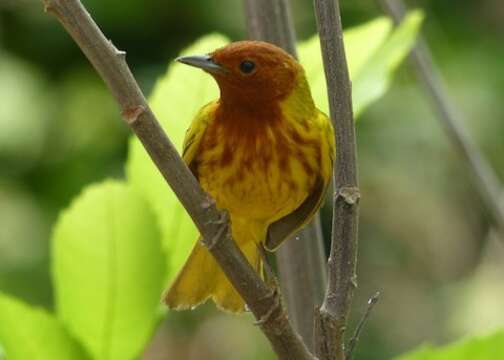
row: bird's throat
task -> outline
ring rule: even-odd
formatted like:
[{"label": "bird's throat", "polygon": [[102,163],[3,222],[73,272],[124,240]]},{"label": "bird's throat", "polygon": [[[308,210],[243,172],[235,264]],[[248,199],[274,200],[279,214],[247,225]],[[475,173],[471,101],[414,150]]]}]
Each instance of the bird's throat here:
[{"label": "bird's throat", "polygon": [[273,99],[249,99],[239,96],[221,96],[216,113],[217,121],[224,126],[228,126],[232,127],[239,126],[245,131],[253,128],[265,126],[270,126],[281,120],[282,115],[280,101]]}]

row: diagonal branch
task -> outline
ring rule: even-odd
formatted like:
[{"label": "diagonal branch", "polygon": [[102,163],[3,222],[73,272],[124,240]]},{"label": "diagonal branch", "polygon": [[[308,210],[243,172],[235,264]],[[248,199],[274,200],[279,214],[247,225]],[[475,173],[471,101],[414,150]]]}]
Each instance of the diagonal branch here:
[{"label": "diagonal branch", "polygon": [[259,325],[280,359],[314,359],[290,324],[286,312],[281,303],[279,294],[266,285],[252,268],[231,237],[227,214],[217,209],[214,202],[201,188],[163,131],[138,86],[125,60],[125,53],[116,49],[113,45],[103,34],[82,5],[79,0],[42,0],[47,11],[55,15],[87,57],[105,82],[121,108],[123,118],[138,137],[163,176],[175,193],[194,221],[203,238],[202,242],[212,254],[234,286],[242,296],[258,321]]},{"label": "diagonal branch", "polygon": [[[442,124],[446,133],[473,176],[476,187],[483,201],[497,231],[498,231],[500,240],[504,242],[504,208],[499,201],[501,184],[496,174],[477,146],[471,140],[463,125],[464,120],[449,97],[440,74],[434,63],[429,49],[424,39],[419,38],[416,45],[410,53],[410,60],[416,69],[419,78],[439,115],[438,119]],[[406,12],[405,4],[400,0],[378,0],[384,9],[393,19],[396,24],[400,23]]]},{"label": "diagonal branch", "polygon": [[352,109],[351,86],[344,48],[341,19],[338,0],[314,0],[315,11],[323,58],[329,98],[330,115],[334,125],[336,145],[336,160],[334,170],[334,199],[332,239],[328,268],[328,285],[324,301],[318,312],[315,331],[316,353],[320,359],[345,360],[344,336],[354,291],[357,285],[356,266],[358,230],[358,209],[360,196],[357,175],[355,130]]},{"label": "diagonal branch", "polygon": [[[320,219],[318,213],[312,222],[299,231],[293,238],[287,240],[276,253],[282,291],[287,304],[287,310],[295,328],[299,333],[310,350],[313,349],[313,331],[314,309],[320,306],[326,284],[326,276],[324,244]],[[296,57],[295,33],[291,18],[289,0],[244,0],[249,37],[273,43],[283,48]]]}]

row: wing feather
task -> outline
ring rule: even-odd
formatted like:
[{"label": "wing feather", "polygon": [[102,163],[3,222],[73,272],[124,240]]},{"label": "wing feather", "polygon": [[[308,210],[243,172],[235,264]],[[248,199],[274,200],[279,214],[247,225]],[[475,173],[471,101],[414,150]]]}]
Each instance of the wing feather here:
[{"label": "wing feather", "polygon": [[291,213],[269,225],[267,232],[265,245],[266,249],[273,251],[277,249],[284,240],[292,236],[301,228],[311,221],[311,220],[321,206],[330,183],[332,176],[332,171],[335,154],[334,135],[332,125],[328,117],[320,111],[315,120],[315,124],[321,131],[320,135],[322,156],[322,167],[320,175],[317,178],[311,192],[299,207]]},{"label": "wing feather", "polygon": [[323,178],[318,177],[312,192],[298,208],[289,214],[273,223],[268,227],[265,245],[266,249],[270,251],[275,251],[280,246],[283,241],[292,236],[312,219],[316,212],[320,208],[327,186],[322,179]]},{"label": "wing feather", "polygon": [[195,117],[186,132],[183,145],[182,157],[187,166],[188,166],[196,177],[198,177],[193,163],[199,150],[200,145],[209,123],[214,118],[214,114],[217,103],[214,101],[204,106]]}]

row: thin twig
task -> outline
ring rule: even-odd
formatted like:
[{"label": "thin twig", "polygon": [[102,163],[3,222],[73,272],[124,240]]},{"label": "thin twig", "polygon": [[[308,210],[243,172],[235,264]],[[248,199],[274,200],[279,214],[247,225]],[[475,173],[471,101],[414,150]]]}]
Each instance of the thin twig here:
[{"label": "thin twig", "polygon": [[380,292],[377,292],[368,300],[366,309],[357,326],[353,336],[348,343],[348,348],[346,351],[346,360],[351,360],[356,346],[359,340],[360,335],[365,324],[371,312],[378,301],[379,300]]},{"label": "thin twig", "polygon": [[342,27],[338,0],[314,0],[314,5],[323,58],[329,98],[330,115],[335,129],[336,159],[334,170],[334,202],[331,249],[328,267],[328,285],[323,303],[317,315],[315,331],[316,355],[322,360],[341,360],[345,359],[344,348],[344,336],[354,291],[357,285],[356,267],[358,228],[358,208],[360,197],[358,186],[355,128],[352,109],[351,86],[344,48]]},{"label": "thin twig", "polygon": [[[276,253],[282,291],[287,304],[287,309],[294,326],[310,350],[313,350],[313,333],[314,309],[320,306],[327,280],[323,237],[319,214],[317,214],[312,222],[290,239],[285,242]],[[296,57],[295,33],[291,18],[290,0],[244,0],[249,37],[255,39],[271,42],[283,48]]]},{"label": "thin twig", "polygon": [[[504,207],[499,200],[502,186],[495,172],[479,149],[472,141],[463,125],[464,121],[462,116],[457,110],[447,91],[441,76],[433,61],[431,53],[424,39],[419,37],[416,45],[410,53],[410,60],[415,68],[419,78],[439,115],[438,119],[442,124],[446,134],[460,154],[474,179],[476,187],[499,234],[500,241],[504,241]],[[393,19],[396,24],[400,23],[406,12],[406,8],[402,0],[378,0],[384,9]]]},{"label": "thin twig", "polygon": [[126,63],[124,52],[117,50],[103,34],[82,5],[79,0],[43,0],[46,10],[55,15],[88,58],[107,85],[121,108],[123,118],[138,137],[163,176],[191,216],[202,236],[202,241],[215,258],[233,285],[244,299],[258,321],[262,330],[280,359],[314,359],[290,324],[285,310],[276,291],[268,287],[250,265],[231,237],[227,214],[218,210],[214,202],[201,188],[196,180],[182,160],[160,126]]}]

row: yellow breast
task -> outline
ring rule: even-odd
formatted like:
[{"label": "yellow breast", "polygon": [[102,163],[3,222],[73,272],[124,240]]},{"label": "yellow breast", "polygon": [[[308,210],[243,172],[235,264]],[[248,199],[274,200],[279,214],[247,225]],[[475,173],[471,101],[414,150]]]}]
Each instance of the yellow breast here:
[{"label": "yellow breast", "polygon": [[197,160],[197,170],[201,185],[216,200],[218,207],[227,209],[233,217],[244,217],[254,220],[265,220],[269,223],[282,217],[296,209],[310,193],[316,178],[321,170],[321,140],[318,134],[306,124],[297,124],[284,119],[274,124],[260,124],[264,129],[255,129],[256,134],[236,134],[230,137],[226,128],[217,122],[211,123],[202,141],[202,149]]}]

